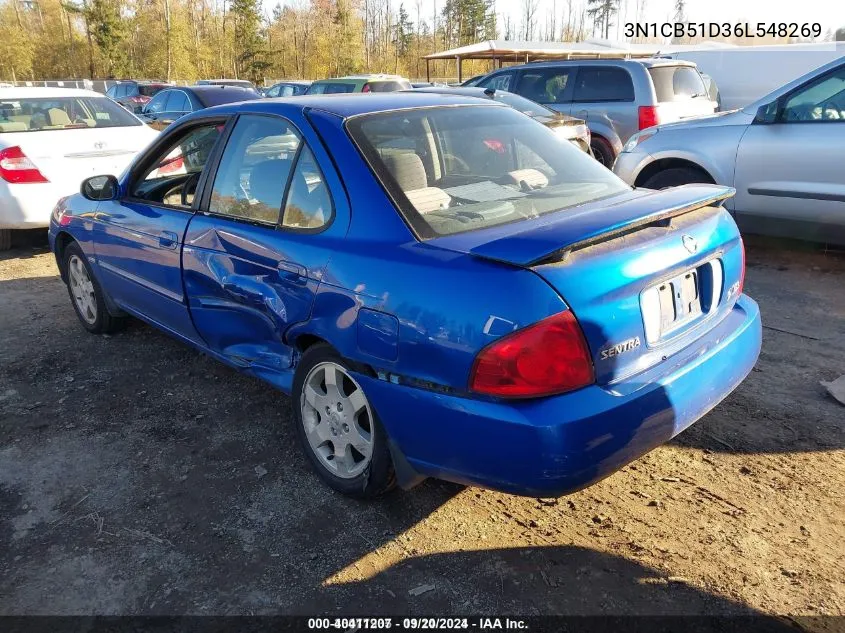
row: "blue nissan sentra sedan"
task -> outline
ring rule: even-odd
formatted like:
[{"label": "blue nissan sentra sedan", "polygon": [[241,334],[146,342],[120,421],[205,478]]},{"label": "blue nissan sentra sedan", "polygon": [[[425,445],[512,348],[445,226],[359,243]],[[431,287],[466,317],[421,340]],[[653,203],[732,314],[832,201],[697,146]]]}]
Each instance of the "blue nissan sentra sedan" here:
[{"label": "blue nissan sentra sedan", "polygon": [[761,347],[761,325],[757,304],[743,293],[744,249],[735,223],[721,204],[734,191],[715,185],[691,185],[661,191],[635,190],[543,125],[504,105],[460,96],[410,94],[317,96],[230,104],[189,115],[169,127],[120,177],[100,176],[83,181],[81,193],[61,200],[53,213],[49,240],[81,324],[93,334],[114,331],[131,314],[241,371],[260,378],[290,395],[301,445],[320,477],[336,491],[371,498],[398,484],[407,489],[428,476],[525,495],[561,495],[590,485],[681,432],[725,398],[749,374]]}]

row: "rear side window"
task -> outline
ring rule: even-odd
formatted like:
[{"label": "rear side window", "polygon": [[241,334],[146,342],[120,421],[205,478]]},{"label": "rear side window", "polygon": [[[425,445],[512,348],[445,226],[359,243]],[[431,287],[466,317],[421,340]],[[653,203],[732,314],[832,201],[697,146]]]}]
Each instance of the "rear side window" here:
[{"label": "rear side window", "polygon": [[562,103],[566,101],[566,91],[573,69],[569,68],[543,68],[535,70],[527,70],[523,72],[517,88],[518,94],[532,101],[545,104],[554,103]]},{"label": "rear side window", "polygon": [[151,97],[155,95],[163,89],[164,89],[164,86],[144,85],[138,85],[138,93],[143,96]]},{"label": "rear side window", "polygon": [[574,88],[573,101],[578,102],[629,102],[634,101],[634,89],[631,76],[626,70],[616,67],[583,67],[579,70],[576,83]]},{"label": "rear side window", "polygon": [[654,83],[657,102],[665,102],[680,101],[698,97],[708,97],[708,92],[703,80],[696,69],[688,66],[661,66],[647,69]]}]

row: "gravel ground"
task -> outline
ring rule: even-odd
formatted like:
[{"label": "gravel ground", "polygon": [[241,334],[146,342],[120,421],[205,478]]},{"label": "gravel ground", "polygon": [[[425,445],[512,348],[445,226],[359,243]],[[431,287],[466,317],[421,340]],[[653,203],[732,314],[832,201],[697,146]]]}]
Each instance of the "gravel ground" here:
[{"label": "gravel ground", "polygon": [[746,289],[760,303],[766,328],[760,362],[744,384],[709,415],[671,442],[589,489],[561,499],[530,499],[432,481],[370,504],[345,499],[320,484],[298,447],[286,397],[259,381],[245,377],[137,322],[113,337],[88,335],[78,323],[51,255],[37,238],[0,258],[0,614],[270,614],[340,613],[679,614],[736,614],[845,615],[845,410],[819,383],[845,374],[845,257],[751,244]]}]

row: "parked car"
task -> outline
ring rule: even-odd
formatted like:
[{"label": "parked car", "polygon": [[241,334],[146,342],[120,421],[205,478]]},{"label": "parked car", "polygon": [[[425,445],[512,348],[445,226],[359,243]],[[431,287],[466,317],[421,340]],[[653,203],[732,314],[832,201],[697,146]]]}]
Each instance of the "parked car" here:
[{"label": "parked car", "polygon": [[106,96],[114,100],[132,112],[139,113],[142,109],[157,93],[166,88],[170,87],[170,84],[158,82],[124,81],[120,81],[109,88],[106,93]]},{"label": "parked car", "polygon": [[305,94],[327,94],[361,92],[386,92],[411,89],[412,87],[408,80],[395,75],[372,74],[343,77],[314,81]]},{"label": "parked car", "polygon": [[275,84],[264,91],[264,96],[270,98],[280,97],[297,96],[305,93],[313,81],[307,80],[287,80]]},{"label": "parked car", "polygon": [[196,83],[197,86],[208,86],[206,85],[229,86],[238,87],[258,92],[257,88],[251,81],[234,79],[208,79],[204,80],[198,80]]},{"label": "parked car", "polygon": [[414,91],[451,96],[473,97],[494,100],[505,104],[529,116],[552,129],[561,137],[567,140],[586,153],[591,154],[590,143],[590,132],[584,120],[568,116],[552,110],[518,95],[502,90],[475,88],[423,87]]},{"label": "parked car", "polygon": [[474,87],[478,85],[481,80],[485,78],[488,74],[479,74],[481,75],[476,75],[466,80],[459,84],[460,87]]},{"label": "parked car", "polygon": [[82,180],[91,175],[104,172],[120,173],[141,149],[158,135],[144,125],[132,114],[105,96],[92,91],[63,88],[17,88],[0,88],[0,251],[10,248],[13,229],[47,228],[51,211],[60,197],[78,191]]},{"label": "parked car", "polygon": [[737,193],[727,204],[743,232],[801,238],[813,241],[845,245],[845,108],[845,58],[825,65],[791,82],[743,109],[679,123],[658,126],[635,135],[628,142],[616,162],[613,171],[631,185],[655,189],[696,182],[707,182],[734,187]]},{"label": "parked car", "polygon": [[661,59],[627,60],[602,60],[592,59],[533,63],[496,70],[478,82],[478,86],[511,91],[560,112],[586,120],[590,128],[592,148],[595,158],[609,168],[627,140],[636,131],[662,123],[714,113],[716,105],[710,99],[703,81],[694,64],[685,61]]},{"label": "parked car", "polygon": [[[53,214],[49,240],[81,324],[92,333],[114,331],[127,313],[141,318],[218,359],[290,393],[296,428],[308,459],[329,487],[350,495],[372,498],[397,482],[406,488],[429,476],[533,496],[559,495],[590,485],[685,429],[733,390],[752,369],[761,347],[761,327],[757,304],[742,293],[745,255],[736,225],[720,203],[732,190],[702,184],[658,192],[636,191],[545,126],[495,101],[405,92],[391,95],[312,97],[231,104],[187,116],[168,129],[119,179],[111,175],[86,179],[81,193],[60,202]],[[185,173],[159,174],[174,152],[193,159]],[[274,154],[254,148],[294,135],[299,145]]]},{"label": "parked car", "polygon": [[845,56],[845,42],[826,42],[753,46],[734,46],[709,49],[677,50],[661,56],[685,60],[696,64],[700,72],[709,74],[718,82],[723,109],[740,109],[758,100],[783,85],[802,76],[820,66]]},{"label": "parked car", "polygon": [[256,91],[235,86],[223,85],[204,85],[200,86],[171,88],[161,92],[148,103],[139,114],[141,119],[156,130],[162,130],[176,120],[187,114],[217,105],[234,102],[252,100],[261,98],[260,94]]}]

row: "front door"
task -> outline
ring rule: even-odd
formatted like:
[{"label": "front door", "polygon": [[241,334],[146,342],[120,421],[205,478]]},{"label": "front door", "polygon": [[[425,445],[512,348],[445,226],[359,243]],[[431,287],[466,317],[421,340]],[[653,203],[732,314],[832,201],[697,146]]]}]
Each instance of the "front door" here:
[{"label": "front door", "polygon": [[845,117],[845,65],[811,81],[784,97],[775,123],[752,123],[740,141],[737,156],[735,178],[736,195],[734,205],[739,226],[750,231],[794,236],[823,242],[831,237],[831,229],[845,235]]},{"label": "front door", "polygon": [[346,222],[335,217],[334,206],[325,175],[331,168],[312,131],[307,138],[287,119],[262,115],[241,115],[232,129],[211,186],[206,188],[201,210],[188,225],[183,252],[184,283],[194,324],[207,345],[236,365],[248,367],[270,379],[292,365],[292,350],[284,338],[290,325],[309,319],[317,288],[331,251],[322,245],[345,234]]},{"label": "front door", "polygon": [[221,134],[225,120],[203,122],[163,139],[121,185],[122,189],[117,200],[101,202],[96,211],[95,242],[97,264],[112,297],[126,310],[153,322],[175,334],[191,340],[197,340],[187,309],[181,276],[181,249],[186,228],[192,215],[193,195],[200,177]]}]

